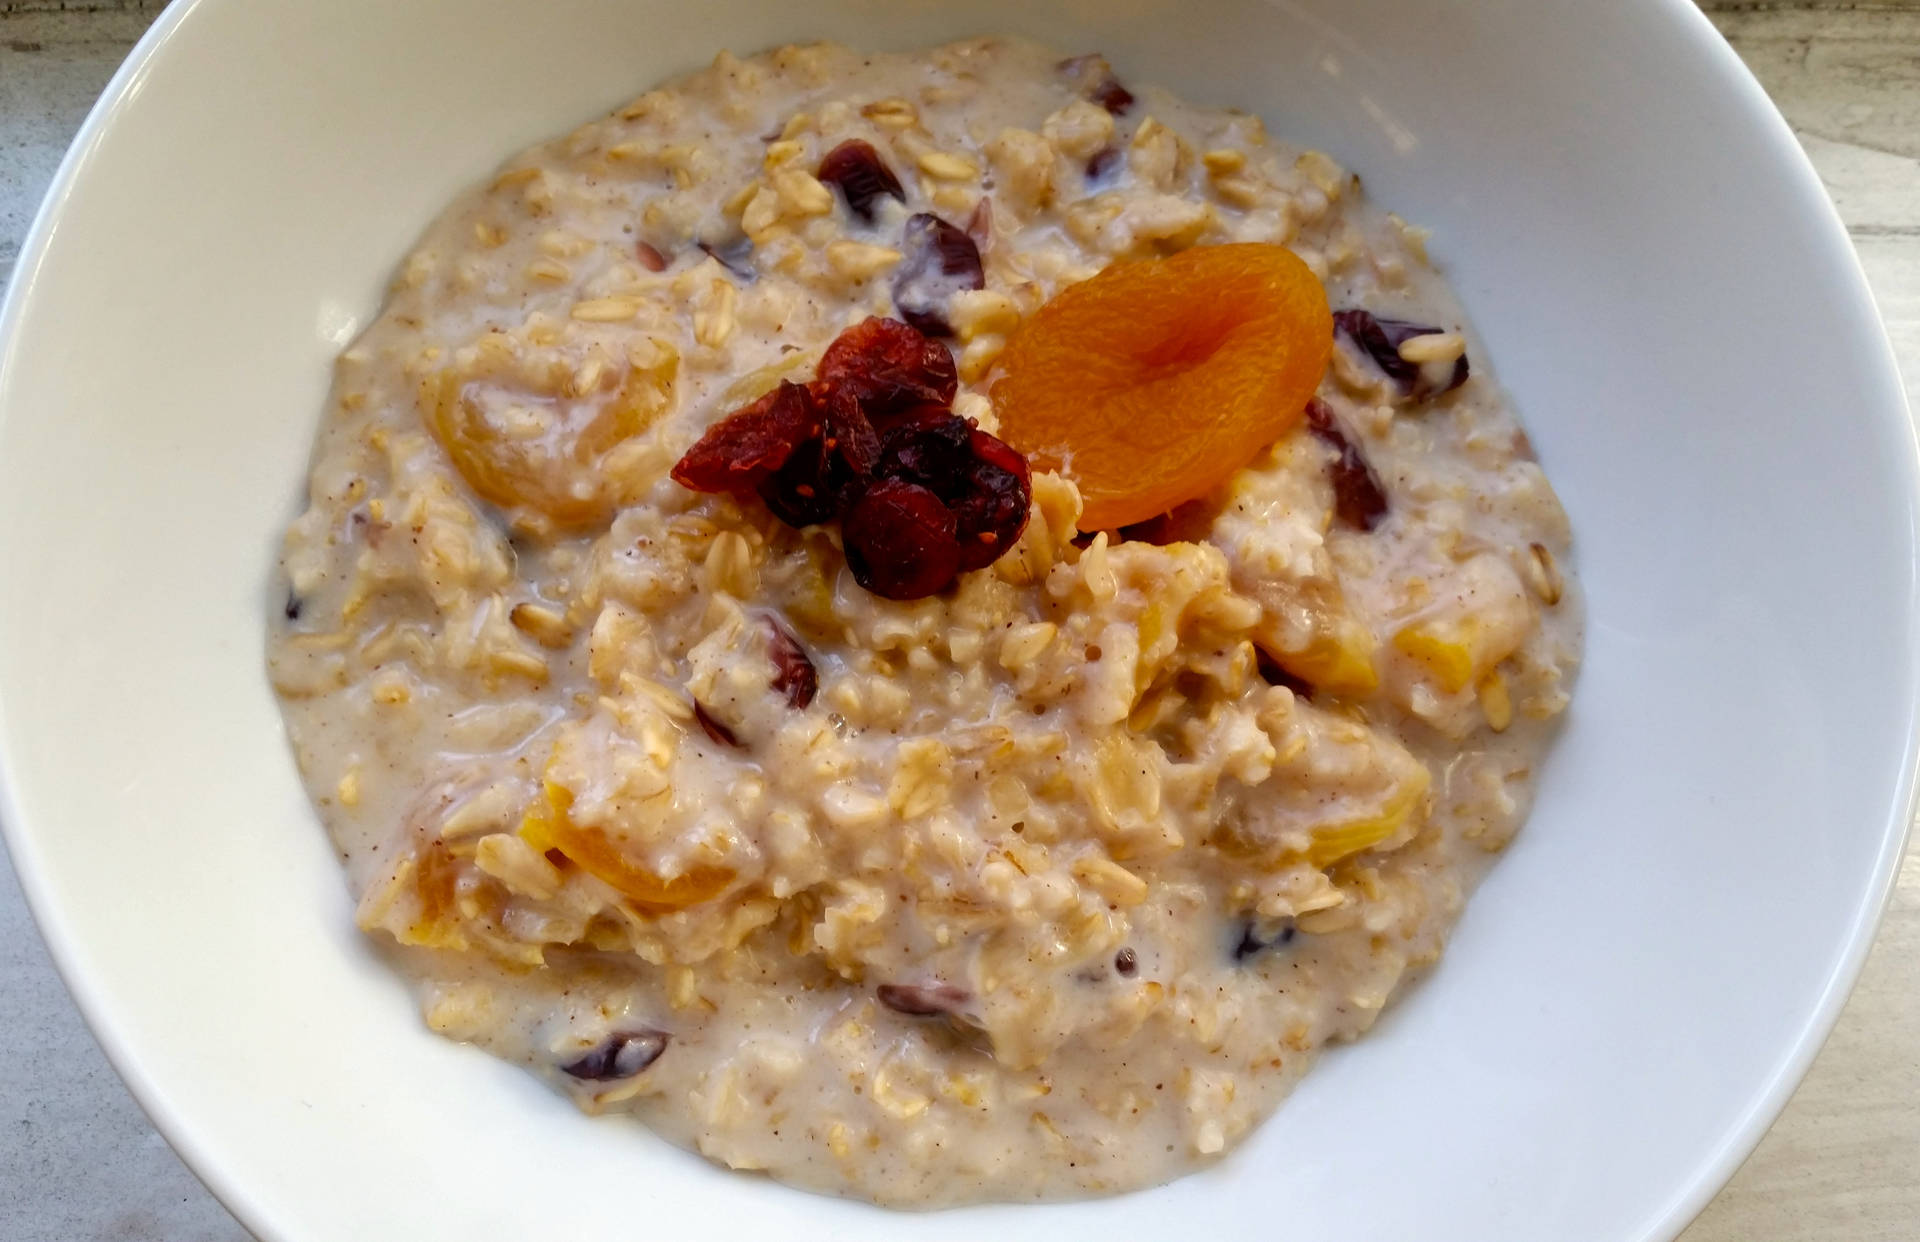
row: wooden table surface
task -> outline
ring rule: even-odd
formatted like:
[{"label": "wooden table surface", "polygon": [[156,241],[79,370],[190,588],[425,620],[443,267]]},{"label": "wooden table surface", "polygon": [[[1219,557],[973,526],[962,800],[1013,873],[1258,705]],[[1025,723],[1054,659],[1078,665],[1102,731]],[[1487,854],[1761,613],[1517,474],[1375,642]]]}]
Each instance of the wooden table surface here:
[{"label": "wooden table surface", "polygon": [[[248,1237],[170,1153],[109,1069],[55,976],[8,867],[0,863],[0,1238],[12,1242],[243,1242]],[[1683,1242],[1912,1242],[1920,1237],[1920,851],[1909,852],[1880,938],[1829,1043],[1783,1115],[1733,1181],[1687,1232]],[[1898,351],[1909,393],[1920,409],[1920,1],[1765,3],[1701,2],[1798,131],[1850,229]],[[78,4],[61,0],[0,0],[0,287],[10,275],[26,226],[64,148],[112,71],[161,6],[157,0]]]}]

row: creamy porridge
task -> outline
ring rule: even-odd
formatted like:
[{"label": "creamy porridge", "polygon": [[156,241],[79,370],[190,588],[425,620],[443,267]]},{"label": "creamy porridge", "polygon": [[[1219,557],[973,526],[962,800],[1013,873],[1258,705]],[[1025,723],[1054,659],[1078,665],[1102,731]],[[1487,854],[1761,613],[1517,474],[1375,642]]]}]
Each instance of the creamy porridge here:
[{"label": "creamy porridge", "polygon": [[1581,646],[1565,516],[1415,228],[1373,206],[1332,158],[1270,141],[1258,119],[1118,80],[1104,61],[992,38],[901,56],[815,45],[730,57],[518,158],[443,214],[400,268],[381,316],[342,354],[313,459],[308,506],[287,532],[269,662],[301,768],[359,894],[358,920],[417,984],[430,1027],[536,1069],[586,1110],[624,1110],[709,1159],[809,1187],[911,1206],[1088,1195],[1154,1184],[1217,1157],[1271,1111],[1325,1043],[1360,1035],[1409,976],[1434,962],[1473,882],[1519,827]]}]

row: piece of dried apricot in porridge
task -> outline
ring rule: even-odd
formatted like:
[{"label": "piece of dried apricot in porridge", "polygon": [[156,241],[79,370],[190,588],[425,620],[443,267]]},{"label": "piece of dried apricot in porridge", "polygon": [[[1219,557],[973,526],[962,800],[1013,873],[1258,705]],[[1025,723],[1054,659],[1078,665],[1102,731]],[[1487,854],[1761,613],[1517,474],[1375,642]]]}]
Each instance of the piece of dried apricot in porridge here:
[{"label": "piece of dried apricot in porridge", "polygon": [[1270,140],[1258,118],[1124,81],[1104,59],[987,38],[902,56],[814,44],[714,64],[512,161],[445,211],[400,268],[381,314],[340,357],[270,627],[270,669],[301,769],[359,893],[358,920],[418,986],[430,1027],[536,1069],[586,1110],[631,1110],[663,1135],[728,1166],[899,1206],[1076,1196],[1151,1185],[1203,1164],[1245,1137],[1328,1043],[1363,1033],[1407,977],[1435,960],[1473,882],[1518,827],[1578,659],[1581,626],[1565,516],[1416,228],[1373,206],[1333,158]]}]

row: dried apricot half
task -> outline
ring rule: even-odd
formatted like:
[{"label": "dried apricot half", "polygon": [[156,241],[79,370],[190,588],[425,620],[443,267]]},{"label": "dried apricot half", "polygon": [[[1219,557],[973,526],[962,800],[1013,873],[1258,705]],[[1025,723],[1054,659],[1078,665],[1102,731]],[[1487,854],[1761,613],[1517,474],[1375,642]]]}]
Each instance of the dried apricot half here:
[{"label": "dried apricot half", "polygon": [[1207,493],[1301,421],[1333,349],[1332,319],[1323,285],[1303,262],[1283,245],[1245,243],[1194,248],[1168,257],[1117,264],[1055,296],[1028,320],[1010,341],[991,392],[1001,437],[1031,457],[1035,469],[1058,469],[1076,482],[1084,499],[1083,530],[1110,529],[1150,519]]}]

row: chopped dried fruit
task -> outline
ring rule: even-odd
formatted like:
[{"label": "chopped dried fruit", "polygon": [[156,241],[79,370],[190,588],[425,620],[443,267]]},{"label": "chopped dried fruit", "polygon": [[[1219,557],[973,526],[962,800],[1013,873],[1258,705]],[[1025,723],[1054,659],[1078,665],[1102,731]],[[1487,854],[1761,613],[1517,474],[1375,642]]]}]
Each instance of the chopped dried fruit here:
[{"label": "chopped dried fruit", "polygon": [[1109,529],[1144,521],[1210,491],[1301,421],[1332,350],[1331,317],[1321,283],[1294,253],[1278,245],[1235,244],[1194,248],[1166,258],[1118,264],[1057,295],[1024,323],[1000,358],[1001,375],[991,390],[1002,437],[1044,469],[1060,470],[1075,480],[1084,499],[1083,529]]},{"label": "chopped dried fruit", "polygon": [[742,235],[719,242],[699,241],[697,247],[742,281],[751,281],[757,276],[751,262],[753,250],[752,240]]},{"label": "chopped dried fruit", "polygon": [[568,788],[547,780],[543,798],[525,813],[517,834],[542,853],[553,851],[623,895],[643,914],[662,914],[704,903],[722,895],[732,884],[737,873],[727,868],[698,865],[668,879],[635,862],[604,830],[575,823],[570,814],[574,796]]},{"label": "chopped dried fruit", "polygon": [[853,391],[875,428],[884,430],[889,416],[923,405],[950,406],[958,389],[957,368],[949,348],[899,320],[872,317],[845,330],[829,345],[817,367],[820,381]]},{"label": "chopped dried fruit", "polygon": [[1030,474],[1026,459],[1002,441],[978,429],[971,430],[969,446],[973,455],[950,506],[955,516],[962,572],[985,567],[1003,555],[1019,538],[1026,526],[1031,506]]},{"label": "chopped dried fruit", "polygon": [[945,501],[953,499],[952,489],[972,463],[971,424],[940,406],[927,406],[906,414],[893,423],[882,438],[875,474],[884,478],[897,478],[929,489]]},{"label": "chopped dried fruit", "polygon": [[831,521],[841,511],[850,492],[860,489],[874,472],[874,464],[880,452],[880,441],[852,392],[817,382],[808,389],[817,407],[823,411],[821,432],[803,443],[781,468],[759,485],[759,495],[777,517],[791,526],[799,527]]},{"label": "chopped dried fruit", "polygon": [[965,990],[946,983],[924,984],[880,984],[876,990],[877,997],[883,1005],[905,1015],[920,1017],[945,1016],[959,1012],[971,999],[971,994]]},{"label": "chopped dried fruit", "polygon": [[740,748],[740,742],[732,730],[712,716],[704,705],[695,699],[693,703],[694,716],[704,733],[715,743],[731,748]]},{"label": "chopped dried fruit", "polygon": [[930,213],[919,213],[907,219],[902,246],[905,257],[896,270],[893,288],[894,301],[903,319],[927,336],[947,336],[953,333],[946,312],[952,297],[959,292],[984,288],[984,270],[978,247],[968,233]]},{"label": "chopped dried fruit", "polygon": [[797,710],[805,709],[813,700],[818,690],[818,677],[814,664],[797,638],[776,620],[768,617],[769,641],[769,655],[775,667],[775,674],[770,684],[771,688],[785,695],[790,706]]},{"label": "chopped dried fruit", "polygon": [[1335,452],[1335,460],[1327,467],[1335,498],[1335,516],[1343,525],[1369,532],[1388,511],[1388,500],[1377,477],[1358,448],[1344,433],[1330,407],[1315,397],[1306,407],[1307,423],[1313,434]]},{"label": "chopped dried fruit", "polygon": [[1240,932],[1232,952],[1234,962],[1242,962],[1271,948],[1290,943],[1297,934],[1297,929],[1291,919],[1282,920],[1278,925],[1264,925],[1255,919],[1249,919],[1241,924]]},{"label": "chopped dried fruit", "polygon": [[821,433],[823,413],[807,388],[783,380],[776,388],[753,403],[713,424],[672,469],[672,478],[694,491],[739,493],[752,490],[786,464],[803,445]]},{"label": "chopped dried fruit", "polygon": [[1430,778],[1425,767],[1416,767],[1396,786],[1376,813],[1362,816],[1346,822],[1320,826],[1314,829],[1306,858],[1314,867],[1324,869],[1343,859],[1370,849],[1400,832],[1421,808],[1430,785]]},{"label": "chopped dried fruit", "polygon": [[932,491],[954,515],[962,571],[988,566],[1016,542],[1026,523],[1030,507],[1030,477],[1025,459],[1008,445],[939,407],[926,407],[897,421],[884,438],[875,476],[905,480]]},{"label": "chopped dried fruit", "polygon": [[954,516],[934,493],[924,487],[897,479],[882,479],[869,488],[841,519],[847,563],[860,586],[887,599],[908,600],[934,595],[952,583],[959,569],[960,555]]},{"label": "chopped dried fruit", "polygon": [[946,588],[958,571],[984,567],[1006,552],[1025,528],[1031,501],[1030,469],[1020,452],[950,411],[958,380],[950,351],[904,322],[870,318],[844,332],[824,352],[815,381],[804,387],[786,380],[751,404],[716,423],[672,469],[675,480],[695,490],[739,494],[755,491],[779,519],[797,528],[841,518],[846,558],[861,586],[892,599],[919,598]]},{"label": "chopped dried fruit", "polygon": [[817,172],[818,179],[839,189],[851,212],[867,223],[874,222],[874,201],[885,195],[905,203],[905,195],[901,183],[872,145],[862,140],[852,139],[841,143],[826,155]]},{"label": "chopped dried fruit", "polygon": [[1100,54],[1086,54],[1060,62],[1059,69],[1078,83],[1083,95],[1115,115],[1124,114],[1134,102],[1134,96],[1117,80],[1108,62]]},{"label": "chopped dried fruit", "polygon": [[[631,369],[619,390],[578,398],[537,397],[520,392],[504,392],[483,381],[469,381],[451,368],[428,377],[422,384],[419,400],[424,422],[470,487],[483,498],[502,507],[527,506],[563,526],[587,526],[607,521],[623,497],[618,482],[603,469],[609,451],[648,428],[667,408],[675,363],[655,370]],[[535,435],[505,424],[515,411],[535,414],[543,425]]]},{"label": "chopped dried fruit", "polygon": [[1372,632],[1349,605],[1336,581],[1313,578],[1288,593],[1292,598],[1283,606],[1293,620],[1286,633],[1270,632],[1263,636],[1260,646],[1287,673],[1311,686],[1316,693],[1348,697],[1368,695],[1378,688],[1379,678],[1374,659],[1378,644]]},{"label": "chopped dried fruit", "polygon": [[1088,159],[1085,168],[1085,175],[1088,181],[1095,182],[1102,180],[1117,169],[1121,162],[1121,153],[1116,147],[1108,146],[1098,151]]},{"label": "chopped dried fruit", "polygon": [[1337,312],[1333,318],[1338,331],[1370,358],[1381,371],[1394,381],[1403,393],[1416,400],[1440,394],[1461,386],[1469,377],[1469,363],[1464,354],[1448,362],[1419,364],[1402,357],[1400,346],[1417,337],[1439,335],[1444,329],[1391,319],[1379,318],[1361,308]]},{"label": "chopped dried fruit", "polygon": [[630,1078],[648,1069],[665,1051],[671,1037],[665,1032],[649,1028],[615,1032],[609,1035],[597,1046],[579,1058],[562,1066],[562,1071],[573,1078],[588,1081],[608,1081]]}]

